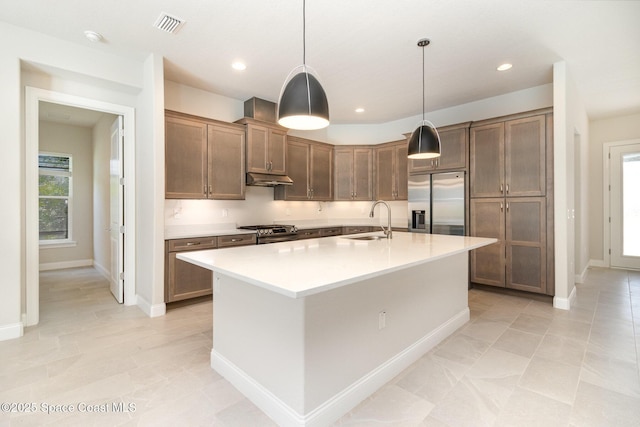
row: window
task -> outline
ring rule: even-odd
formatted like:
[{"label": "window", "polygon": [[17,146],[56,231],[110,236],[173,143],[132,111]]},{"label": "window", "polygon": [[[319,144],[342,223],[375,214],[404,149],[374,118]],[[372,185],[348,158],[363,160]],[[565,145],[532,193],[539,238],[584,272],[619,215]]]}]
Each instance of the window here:
[{"label": "window", "polygon": [[71,243],[71,227],[72,173],[72,155],[53,153],[40,153],[38,157],[39,175],[39,239],[41,244],[50,244]]}]

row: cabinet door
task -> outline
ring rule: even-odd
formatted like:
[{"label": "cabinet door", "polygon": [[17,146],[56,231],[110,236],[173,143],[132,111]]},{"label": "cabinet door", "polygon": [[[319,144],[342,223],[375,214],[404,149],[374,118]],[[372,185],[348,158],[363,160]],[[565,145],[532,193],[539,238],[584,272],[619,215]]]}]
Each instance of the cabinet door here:
[{"label": "cabinet door", "polygon": [[408,166],[410,174],[421,174],[427,172],[433,171],[436,166],[434,159],[408,159]]},{"label": "cabinet door", "polygon": [[165,290],[165,296],[166,302],[172,302],[211,294],[213,277],[212,271],[178,259],[176,257],[177,253],[173,252],[168,254],[167,258],[168,262],[168,269],[167,286]]},{"label": "cabinet door", "polygon": [[545,196],[546,184],[546,156],[545,143],[546,139],[545,116],[535,116],[527,118],[505,122],[505,191],[507,196]]},{"label": "cabinet door", "polygon": [[371,148],[353,148],[353,168],[352,166],[353,175],[352,183],[353,199],[356,200],[368,201],[373,199],[373,154]]},{"label": "cabinet door", "polygon": [[470,197],[499,197],[503,195],[504,187],[504,123],[499,123],[495,124],[487,125],[471,129],[470,140]]},{"label": "cabinet door", "polygon": [[354,185],[353,181],[354,175],[354,150],[351,148],[337,148],[334,150],[335,178],[335,200],[352,200],[354,197]]},{"label": "cabinet door", "polygon": [[394,187],[395,191],[393,196],[394,200],[408,200],[408,146],[404,141],[401,143],[395,144],[394,149]]},{"label": "cabinet door", "polygon": [[209,164],[208,171],[210,188],[209,193],[209,198],[218,199],[245,199],[245,129],[235,129],[222,126],[208,125],[208,136]]},{"label": "cabinet door", "polygon": [[207,125],[202,122],[167,116],[165,122],[165,198],[203,199],[207,197]]},{"label": "cabinet door", "polygon": [[391,146],[386,146],[375,149],[375,191],[377,199],[390,200],[394,198],[394,187],[393,183],[394,175],[394,164],[395,148]]},{"label": "cabinet door", "polygon": [[267,154],[268,150],[267,146],[269,138],[269,129],[265,127],[248,124],[247,127],[247,172],[268,173],[269,159],[268,161]]},{"label": "cabinet door", "polygon": [[287,141],[287,149],[288,175],[293,181],[293,185],[289,186],[280,186],[275,189],[283,191],[285,200],[309,200],[310,195],[309,188],[309,145],[305,143],[291,140]]},{"label": "cabinet door", "polygon": [[503,198],[470,199],[470,236],[497,238],[498,242],[478,249],[472,250],[470,255],[471,265],[470,281],[476,283],[501,287],[505,287],[505,203]]},{"label": "cabinet door", "polygon": [[332,185],[333,177],[332,170],[333,150],[329,145],[310,144],[310,179],[311,199],[326,201],[332,200]]},{"label": "cabinet door", "polygon": [[440,132],[441,146],[441,156],[435,159],[436,168],[441,170],[444,169],[465,169],[467,164],[467,159],[469,131],[468,128],[461,128]]},{"label": "cabinet door", "polygon": [[274,129],[269,129],[268,134],[268,147],[267,160],[269,163],[268,169],[270,174],[282,175],[286,175],[286,132]]},{"label": "cabinet door", "polygon": [[537,197],[533,198],[506,198],[506,286],[510,288],[532,292],[546,293],[546,202],[544,197]]}]

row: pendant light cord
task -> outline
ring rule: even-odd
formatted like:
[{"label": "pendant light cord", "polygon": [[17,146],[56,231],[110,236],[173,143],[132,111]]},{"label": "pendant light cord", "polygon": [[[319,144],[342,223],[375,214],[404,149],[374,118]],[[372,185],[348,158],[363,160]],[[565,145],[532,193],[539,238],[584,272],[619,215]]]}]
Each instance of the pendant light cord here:
[{"label": "pendant light cord", "polygon": [[425,120],[425,67],[424,50],[425,46],[422,46],[422,82],[423,86],[422,103],[422,117],[423,123]]},{"label": "pendant light cord", "polygon": [[306,0],[303,0],[303,66],[306,65]]}]

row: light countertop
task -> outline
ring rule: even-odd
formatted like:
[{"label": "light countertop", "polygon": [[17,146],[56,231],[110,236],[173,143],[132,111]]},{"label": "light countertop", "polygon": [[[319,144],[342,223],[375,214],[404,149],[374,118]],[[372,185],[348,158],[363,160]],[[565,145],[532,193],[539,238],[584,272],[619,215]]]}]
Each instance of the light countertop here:
[{"label": "light countertop", "polygon": [[[294,298],[300,298],[343,286],[348,284],[413,266],[434,261],[445,257],[494,243],[497,239],[415,233],[393,232],[393,239],[369,240],[354,240],[344,236],[338,236],[261,245],[256,245],[218,250],[206,250],[178,253],[177,258],[231,276],[260,287]],[[356,237],[383,234],[377,232],[349,236]],[[469,268],[466,264],[460,268]]]}]

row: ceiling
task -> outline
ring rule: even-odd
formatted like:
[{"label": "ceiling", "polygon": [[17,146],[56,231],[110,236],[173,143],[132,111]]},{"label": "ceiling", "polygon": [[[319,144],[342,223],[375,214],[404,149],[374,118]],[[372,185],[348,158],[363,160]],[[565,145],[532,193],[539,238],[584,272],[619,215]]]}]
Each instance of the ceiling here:
[{"label": "ceiling", "polygon": [[38,108],[39,118],[40,121],[71,125],[71,126],[86,127],[92,128],[106,113],[92,110],[41,101]]},{"label": "ceiling", "polygon": [[[380,123],[421,114],[422,104],[422,51],[416,44],[419,38],[429,37],[432,44],[425,49],[426,111],[433,111],[552,82],[552,63],[565,60],[591,119],[640,112],[640,1],[441,0],[306,0],[306,63],[315,69],[328,96],[332,123]],[[241,100],[255,96],[276,102],[287,74],[302,62],[302,0],[139,0],[126,2],[119,0],[86,1],[78,0],[0,0],[0,20],[107,52],[142,59],[152,52],[164,56],[166,79]],[[186,20],[177,34],[169,34],[152,26],[162,11]],[[103,34],[103,42],[92,43],[83,36],[86,29]],[[248,68],[241,72],[230,68],[234,60],[243,60]],[[513,63],[511,71],[499,72],[495,68],[503,62]],[[357,107],[365,108],[364,114],[354,112]]]}]

